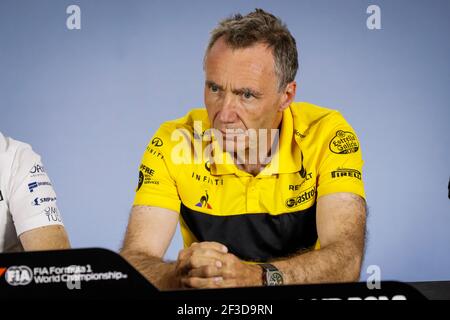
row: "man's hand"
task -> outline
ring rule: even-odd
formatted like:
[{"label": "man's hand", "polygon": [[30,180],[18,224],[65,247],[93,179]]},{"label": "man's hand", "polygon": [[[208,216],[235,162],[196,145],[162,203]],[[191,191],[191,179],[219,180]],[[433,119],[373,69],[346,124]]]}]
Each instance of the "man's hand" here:
[{"label": "man's hand", "polygon": [[227,247],[217,242],[203,242],[199,243],[194,243],[188,248],[181,250],[179,254],[175,269],[177,276],[180,280],[181,286],[189,288],[217,288],[261,285],[262,281],[262,271],[259,266],[246,264],[234,255],[228,252]]}]

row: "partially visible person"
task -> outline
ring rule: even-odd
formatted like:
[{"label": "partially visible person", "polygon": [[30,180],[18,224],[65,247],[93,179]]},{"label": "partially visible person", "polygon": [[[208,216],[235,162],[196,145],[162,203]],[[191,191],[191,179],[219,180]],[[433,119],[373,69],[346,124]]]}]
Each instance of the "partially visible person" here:
[{"label": "partially visible person", "polygon": [[40,156],[34,152],[29,145],[4,136],[0,131],[0,252],[6,252],[65,249],[71,247],[56,202],[56,194],[42,164]]}]

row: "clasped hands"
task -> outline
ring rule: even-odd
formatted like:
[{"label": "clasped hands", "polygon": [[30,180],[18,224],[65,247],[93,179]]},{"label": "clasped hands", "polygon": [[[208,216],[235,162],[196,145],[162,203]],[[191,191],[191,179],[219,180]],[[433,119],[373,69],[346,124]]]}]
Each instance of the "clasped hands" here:
[{"label": "clasped hands", "polygon": [[175,266],[175,276],[180,287],[185,288],[221,288],[230,287],[257,286],[262,284],[262,269],[257,265],[244,263],[236,256],[228,252],[228,248],[224,245],[217,242],[194,242],[191,246],[180,251]]}]

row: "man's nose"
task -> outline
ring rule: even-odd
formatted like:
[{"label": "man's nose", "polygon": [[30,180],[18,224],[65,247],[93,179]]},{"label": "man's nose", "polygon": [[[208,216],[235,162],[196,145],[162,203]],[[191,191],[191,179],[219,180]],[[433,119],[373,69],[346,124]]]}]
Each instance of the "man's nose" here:
[{"label": "man's nose", "polygon": [[230,94],[227,94],[223,102],[220,113],[220,118],[221,122],[226,123],[231,123],[235,122],[237,118],[236,109],[236,102]]}]

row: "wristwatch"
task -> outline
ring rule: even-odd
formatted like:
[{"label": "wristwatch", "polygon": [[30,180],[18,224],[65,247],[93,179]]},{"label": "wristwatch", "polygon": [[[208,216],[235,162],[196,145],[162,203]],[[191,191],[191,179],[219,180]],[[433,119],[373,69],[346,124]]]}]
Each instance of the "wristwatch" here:
[{"label": "wristwatch", "polygon": [[282,272],[278,270],[275,266],[271,264],[266,263],[264,264],[259,264],[263,271],[262,275],[263,285],[266,286],[273,286],[282,285],[283,283],[283,276]]}]

